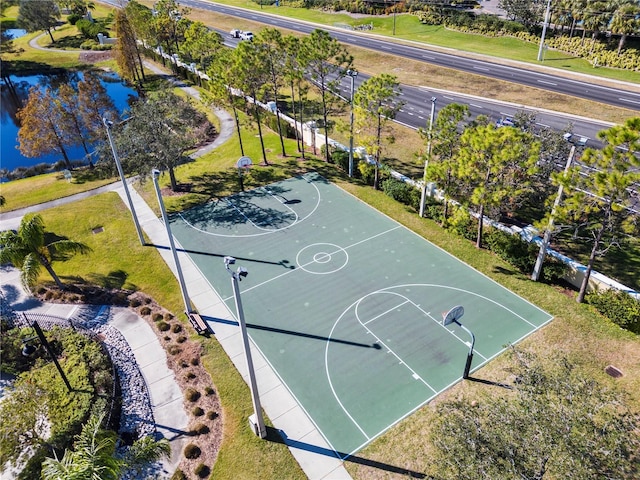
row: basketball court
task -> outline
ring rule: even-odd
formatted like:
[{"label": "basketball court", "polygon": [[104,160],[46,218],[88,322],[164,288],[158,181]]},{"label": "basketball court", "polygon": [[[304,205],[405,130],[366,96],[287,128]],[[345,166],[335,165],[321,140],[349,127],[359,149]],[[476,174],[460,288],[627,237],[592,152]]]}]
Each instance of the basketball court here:
[{"label": "basketball court", "polygon": [[[171,218],[172,233],[234,314],[235,308],[229,273],[225,269],[223,258],[232,255],[250,274],[239,283],[249,336],[337,454],[344,459],[461,379],[472,340],[465,328],[475,335],[471,372],[495,357],[510,343],[516,343],[551,320],[551,316],[319,176],[312,173],[195,207]],[[443,326],[443,314],[459,304],[466,312],[456,322]]]}]

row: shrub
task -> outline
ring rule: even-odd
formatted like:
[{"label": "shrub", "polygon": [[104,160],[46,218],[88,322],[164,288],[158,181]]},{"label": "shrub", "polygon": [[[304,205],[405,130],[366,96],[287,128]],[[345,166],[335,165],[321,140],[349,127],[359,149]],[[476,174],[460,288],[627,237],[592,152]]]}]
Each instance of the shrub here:
[{"label": "shrub", "polygon": [[167,347],[167,352],[172,355],[177,355],[182,352],[182,349],[177,345],[169,345],[171,346]]},{"label": "shrub", "polygon": [[72,25],[76,25],[76,24],[82,17],[82,16],[76,13],[71,13],[71,14],[67,16],[67,22]]},{"label": "shrub", "polygon": [[155,322],[159,322],[159,321],[164,319],[163,315],[161,313],[157,312],[152,315],[152,320]]},{"label": "shrub", "polygon": [[187,337],[183,335],[180,335],[176,340],[177,343],[184,343],[187,339]]},{"label": "shrub", "polygon": [[193,402],[197,401],[200,397],[201,396],[200,392],[196,390],[193,388],[187,388],[185,391],[185,397],[187,401]]},{"label": "shrub", "polygon": [[168,331],[171,327],[170,324],[167,323],[162,320],[163,321],[161,321],[157,323],[157,327],[160,331],[164,332]]},{"label": "shrub", "polygon": [[181,325],[176,323],[172,325],[171,329],[173,333],[178,333],[182,331],[182,327]]},{"label": "shrub", "polygon": [[490,250],[494,252],[497,256],[506,261],[522,272],[531,272],[535,263],[535,256],[532,261],[530,253],[530,244],[517,235],[513,235],[496,229],[488,229],[483,238],[487,243]]},{"label": "shrub", "polygon": [[392,178],[382,181],[382,189],[384,193],[395,200],[411,207],[415,210],[419,210],[421,192],[413,186],[404,182]]},{"label": "shrub", "polygon": [[177,469],[171,477],[171,479],[169,480],[188,480],[186,476],[182,470],[178,469]]},{"label": "shrub", "polygon": [[199,358],[197,357],[192,357],[190,361],[190,364],[194,366],[200,365],[199,364]]},{"label": "shrub", "polygon": [[[531,273],[534,268],[539,250],[539,245],[528,242],[518,235],[515,235],[495,229],[489,229],[485,234],[484,239],[489,247],[495,254],[515,267],[521,272],[527,274]],[[556,282],[565,275],[567,267],[560,261],[552,257],[548,256],[545,260],[542,271],[541,279],[548,282]]]},{"label": "shrub", "polygon": [[151,308],[147,306],[145,306],[140,309],[140,314],[144,316],[152,314],[151,313]]},{"label": "shrub", "polygon": [[204,389],[206,395],[209,396],[215,394],[215,390],[212,387],[208,386]]},{"label": "shrub", "polygon": [[187,380],[191,380],[195,378],[196,376],[196,374],[192,372],[188,372],[185,376],[185,377]]},{"label": "shrub", "polygon": [[603,315],[619,326],[636,334],[640,334],[640,302],[625,292],[610,289],[591,293],[586,296],[586,302],[592,305]]},{"label": "shrub", "polygon": [[[284,119],[280,118],[280,124],[283,137],[288,138],[295,138],[295,129]],[[275,114],[273,115],[268,115],[265,122],[268,127],[275,132],[278,133],[277,118]]]},{"label": "shrub", "polygon": [[141,305],[141,301],[137,298],[131,298],[129,302],[129,306],[135,308],[140,306]]},{"label": "shrub", "polygon": [[164,315],[164,319],[167,323],[168,322],[174,318],[173,314],[172,314],[169,312],[165,312]]},{"label": "shrub", "polygon": [[202,435],[206,434],[210,432],[210,428],[207,425],[200,423],[194,426],[191,431],[195,435]]},{"label": "shrub", "polygon": [[201,478],[205,478],[209,476],[210,474],[210,468],[201,462],[194,470],[194,472],[197,476]]},{"label": "shrub", "polygon": [[204,415],[204,410],[200,407],[195,407],[192,411],[192,415],[198,417]]},{"label": "shrub", "polygon": [[456,208],[448,220],[448,229],[468,240],[475,241],[477,234],[477,222],[469,213],[465,208]]},{"label": "shrub", "polygon": [[217,412],[213,411],[209,411],[208,413],[207,411],[207,417],[209,420],[213,420],[215,419],[219,416]]},{"label": "shrub", "polygon": [[201,450],[197,445],[193,444],[188,444],[184,449],[184,456],[189,459],[194,459],[198,458],[201,454]]}]

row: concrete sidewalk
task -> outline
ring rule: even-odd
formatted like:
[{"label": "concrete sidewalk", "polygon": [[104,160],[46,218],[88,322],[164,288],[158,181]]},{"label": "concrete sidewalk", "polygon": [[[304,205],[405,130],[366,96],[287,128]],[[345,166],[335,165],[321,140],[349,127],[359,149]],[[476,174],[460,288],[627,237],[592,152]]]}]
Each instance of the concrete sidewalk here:
[{"label": "concrete sidewalk", "polygon": [[[11,308],[18,313],[37,314],[66,319],[74,319],[75,324],[83,318],[89,321],[94,320],[96,316],[104,315],[108,324],[115,328],[121,333],[131,349],[148,389],[156,430],[171,442],[171,457],[161,462],[166,478],[169,478],[178,467],[187,438],[188,417],[183,407],[183,394],[175,379],[173,371],[168,367],[166,353],[148,322],[127,308],[87,305],[58,304],[42,302],[26,293],[20,282],[20,271],[14,268],[2,267],[0,271],[2,278],[0,288],[5,299]],[[5,472],[10,479],[11,472]]]}]

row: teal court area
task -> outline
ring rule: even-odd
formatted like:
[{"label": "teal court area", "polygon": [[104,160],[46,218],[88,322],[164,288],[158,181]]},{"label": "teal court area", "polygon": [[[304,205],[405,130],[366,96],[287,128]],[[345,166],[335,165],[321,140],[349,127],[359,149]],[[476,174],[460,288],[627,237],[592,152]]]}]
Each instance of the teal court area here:
[{"label": "teal court area", "polygon": [[461,379],[470,345],[470,336],[456,324],[442,326],[443,313],[460,304],[467,311],[460,322],[476,335],[472,372],[503,351],[507,344],[515,343],[550,321],[551,316],[314,173],[207,203],[171,218],[173,235],[234,313],[235,309],[230,277],[224,266],[223,256],[233,256],[249,272],[239,285],[250,337],[340,458],[353,454],[366,444]]}]

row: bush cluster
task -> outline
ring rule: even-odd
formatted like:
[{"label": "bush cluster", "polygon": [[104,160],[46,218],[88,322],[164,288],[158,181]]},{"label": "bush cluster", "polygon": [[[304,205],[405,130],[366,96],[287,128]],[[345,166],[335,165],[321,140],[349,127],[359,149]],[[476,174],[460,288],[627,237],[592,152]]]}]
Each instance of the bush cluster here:
[{"label": "bush cluster", "polygon": [[610,289],[591,293],[586,296],[586,302],[592,305],[603,315],[619,326],[636,334],[640,334],[640,302],[631,296],[624,292]]}]

